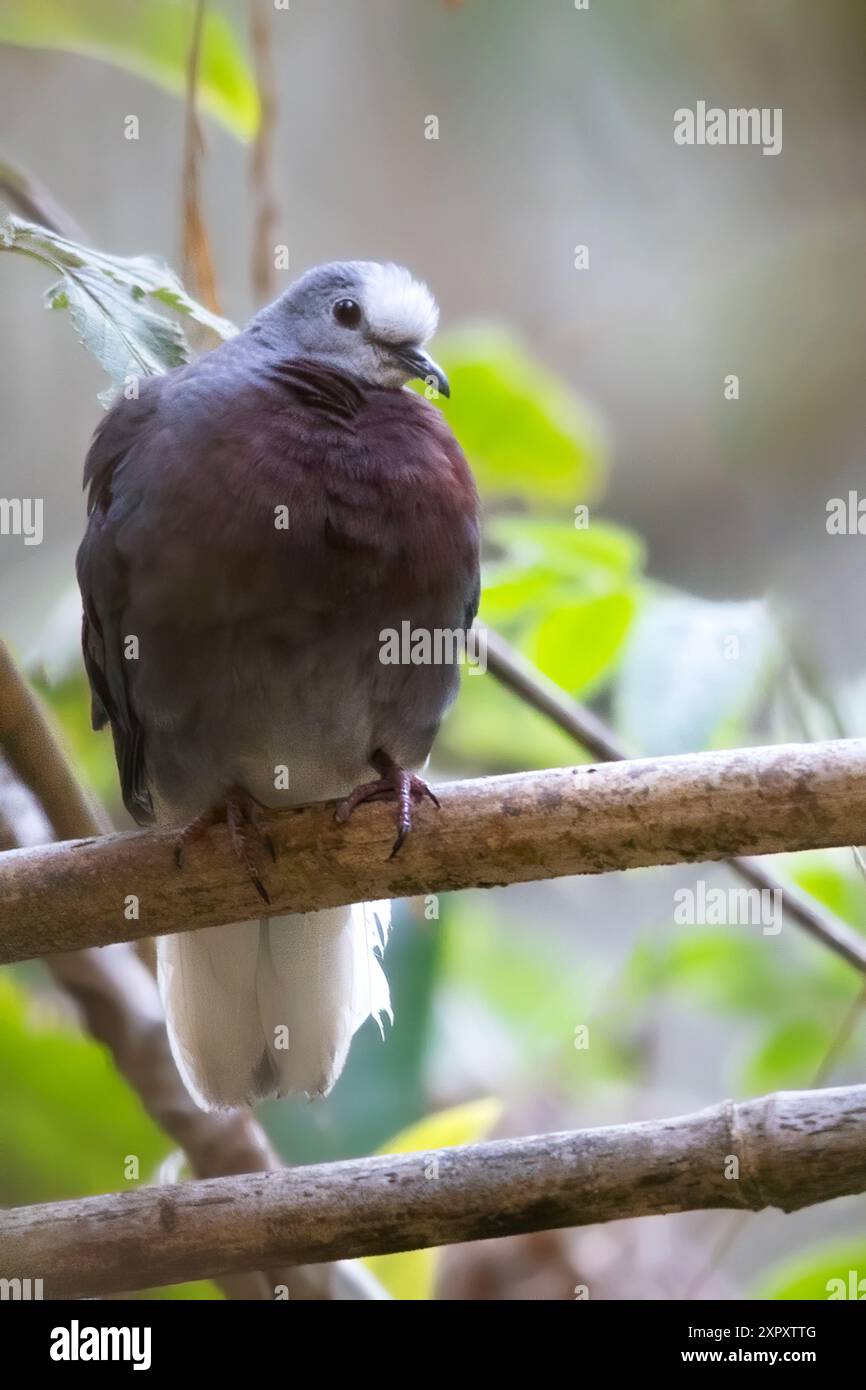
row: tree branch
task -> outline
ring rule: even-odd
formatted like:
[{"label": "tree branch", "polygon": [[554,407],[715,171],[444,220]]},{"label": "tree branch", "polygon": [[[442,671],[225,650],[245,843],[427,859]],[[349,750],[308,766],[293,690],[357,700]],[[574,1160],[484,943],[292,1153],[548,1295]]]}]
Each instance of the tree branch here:
[{"label": "tree branch", "polygon": [[197,92],[201,51],[207,0],[194,0],[193,26],[186,66],[186,90],[181,188],[182,210],[182,266],[184,282],[195,296],[213,312],[220,313],[215,274],[207,227],[202,210],[200,179],[200,163],[204,148],[204,140],[197,113]]},{"label": "tree branch", "polygon": [[[604,762],[625,760],[632,755],[611,729],[589,709],[573,699],[518,652],[499,633],[486,628],[488,670],[502,684],[526,703],[547,717],[598,760]],[[764,892],[784,891],[785,916],[862,972],[866,972],[866,952],[859,950],[852,955],[850,934],[837,918],[826,912],[812,899],[776,878],[767,867],[755,859],[738,856],[727,861],[731,869],[746,882]]]},{"label": "tree branch", "polygon": [[773,1205],[787,1212],[866,1189],[866,1086],[779,1094],[736,1105],[729,1101],[688,1116],[419,1153],[363,1159],[7,1210],[0,1218],[0,1273],[4,1277],[43,1278],[45,1297],[79,1298],[287,1263],[328,1261],[657,1214],[723,1208],[757,1211]]},{"label": "tree branch", "polygon": [[[393,806],[363,806],[346,826],[335,823],[333,802],[267,814],[264,819],[279,857],[264,870],[272,901],[265,914],[304,912],[340,904],[655,865],[722,859],[741,852],[761,854],[836,846],[866,839],[866,739],[675,756],[467,781],[438,788],[442,810],[424,805],[416,811],[417,827],[396,859],[388,858],[393,838]],[[231,851],[225,826],[217,826],[186,855],[182,871],[174,867],[172,830],[142,831],[10,852],[0,857],[0,962],[150,935],[197,929],[262,915],[262,906]],[[866,941],[839,923],[836,948],[861,970],[866,962]]]},{"label": "tree branch", "polygon": [[0,747],[19,782],[35,794],[58,840],[109,833],[112,825],[103,808],[82,789],[60,745],[56,732],[37,697],[21,677],[6,645],[0,640]]}]

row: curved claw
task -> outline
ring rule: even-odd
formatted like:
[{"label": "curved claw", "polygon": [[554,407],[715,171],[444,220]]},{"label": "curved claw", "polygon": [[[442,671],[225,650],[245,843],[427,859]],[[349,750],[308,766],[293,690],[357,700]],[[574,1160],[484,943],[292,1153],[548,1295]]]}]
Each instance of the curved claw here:
[{"label": "curved claw", "polygon": [[250,873],[251,881],[259,895],[266,904],[270,906],[271,899],[269,894],[257,873]]},{"label": "curved claw", "polygon": [[174,861],[177,868],[182,870],[185,847],[201,837],[209,827],[223,820],[228,826],[231,845],[236,857],[243,866],[252,885],[263,902],[270,906],[271,898],[259,874],[249,840],[251,831],[267,849],[273,862],[276,862],[276,850],[272,839],[263,829],[262,807],[242,788],[236,787],[229,790],[224,801],[212,807],[189,823],[180,833],[174,845]]},{"label": "curved claw", "polygon": [[412,828],[412,805],[428,797],[439,810],[440,802],[428,785],[420,778],[402,769],[384,755],[376,754],[371,761],[382,773],[379,779],[359,785],[336,807],[335,818],[338,823],[346,823],[356,808],[367,802],[394,798],[397,803],[397,835],[389,857],[389,861],[398,854]]}]

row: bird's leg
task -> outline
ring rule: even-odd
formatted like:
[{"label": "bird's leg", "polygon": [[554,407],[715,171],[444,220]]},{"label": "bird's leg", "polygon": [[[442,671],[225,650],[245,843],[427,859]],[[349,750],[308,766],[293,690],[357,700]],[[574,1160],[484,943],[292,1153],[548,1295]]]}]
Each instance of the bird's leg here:
[{"label": "bird's leg", "polygon": [[336,818],[339,823],[346,822],[358,806],[366,802],[394,798],[397,803],[397,837],[393,846],[390,859],[397,854],[411,828],[413,803],[420,802],[427,796],[438,809],[440,803],[428,785],[421,779],[398,766],[383,749],[376,749],[370,757],[370,764],[380,775],[378,779],[359,785],[337,807]]},{"label": "bird's leg", "polygon": [[234,786],[227,791],[225,798],[191,821],[180,833],[175,841],[174,856],[177,867],[182,868],[185,847],[200,838],[208,828],[222,821],[226,821],[233,851],[245,870],[260,897],[269,905],[270,897],[259,875],[251,843],[253,837],[266,847],[272,860],[277,860],[273,842],[263,827],[263,807],[242,787]]}]

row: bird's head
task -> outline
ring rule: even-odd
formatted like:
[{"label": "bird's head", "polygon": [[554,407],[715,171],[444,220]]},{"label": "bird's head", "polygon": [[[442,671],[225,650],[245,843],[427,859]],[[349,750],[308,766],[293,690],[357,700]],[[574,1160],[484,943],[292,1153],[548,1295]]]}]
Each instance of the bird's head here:
[{"label": "bird's head", "polygon": [[438,323],[438,308],[428,288],[399,265],[360,261],[326,263],[307,272],[253,322],[266,332],[269,343],[295,355],[306,357],[380,387],[399,388],[414,379],[425,379],[447,398],[450,392],[446,375],[424,349]]}]

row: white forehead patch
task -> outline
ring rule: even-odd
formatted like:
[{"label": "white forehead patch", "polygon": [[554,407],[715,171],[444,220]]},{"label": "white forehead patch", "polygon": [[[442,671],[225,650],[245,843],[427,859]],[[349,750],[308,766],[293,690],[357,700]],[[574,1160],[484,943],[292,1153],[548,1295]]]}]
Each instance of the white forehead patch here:
[{"label": "white forehead patch", "polygon": [[435,334],[438,321],[438,307],[426,285],[414,279],[408,270],[395,264],[368,263],[365,269],[364,307],[369,325],[374,335],[382,340],[395,343],[408,342],[422,345]]}]

